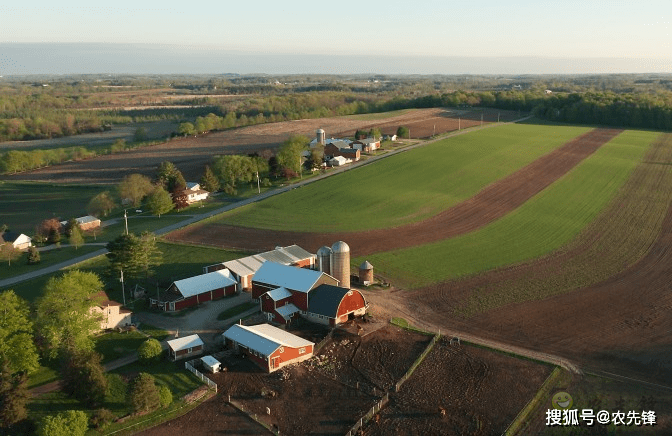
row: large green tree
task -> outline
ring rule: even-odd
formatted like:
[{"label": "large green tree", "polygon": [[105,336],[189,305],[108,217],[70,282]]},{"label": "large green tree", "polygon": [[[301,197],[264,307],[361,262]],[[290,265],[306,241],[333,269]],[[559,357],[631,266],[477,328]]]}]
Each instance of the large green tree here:
[{"label": "large green tree", "polygon": [[164,214],[172,210],[175,206],[171,197],[170,193],[165,190],[162,186],[157,186],[153,192],[149,194],[146,200],[146,204],[152,214],[156,215],[160,218],[161,214]]},{"label": "large green tree", "polygon": [[83,233],[79,225],[76,224],[71,227],[70,231],[70,235],[68,240],[69,244],[73,246],[77,249],[84,244],[84,240]]},{"label": "large green tree", "polygon": [[220,186],[220,182],[211,169],[210,166],[206,165],[203,176],[200,182],[202,189],[203,189],[209,192],[215,192],[219,190]]},{"label": "large green tree", "polygon": [[145,196],[154,190],[154,187],[149,178],[140,174],[131,174],[124,177],[117,187],[118,193],[123,202],[125,201],[129,203],[134,207],[137,207]]},{"label": "large green tree", "polygon": [[6,361],[11,373],[23,372],[30,373],[39,368],[39,356],[33,338],[33,328],[28,303],[19,297],[11,290],[0,292],[0,361]]},{"label": "large green tree", "polygon": [[153,272],[153,267],[160,265],[162,254],[156,245],[155,235],[150,232],[144,232],[139,236],[134,234],[122,235],[107,244],[108,253],[106,255],[110,261],[110,268],[114,275],[118,277],[119,271],[123,270],[125,275],[137,278],[144,274],[148,278]]},{"label": "large green tree", "polygon": [[163,352],[163,350],[160,342],[154,338],[150,338],[143,342],[140,346],[137,351],[138,355],[140,361],[145,364],[149,364],[155,362],[159,360]]},{"label": "large green tree", "polygon": [[76,270],[71,270],[59,277],[51,277],[45,287],[43,297],[37,301],[37,332],[45,355],[51,358],[55,358],[67,350],[93,350],[92,335],[100,330],[101,315],[90,309],[97,304],[94,296],[103,289],[103,284],[95,273]]},{"label": "large green tree", "polygon": [[101,364],[102,356],[98,353],[87,350],[79,350],[73,349],[66,352],[62,358],[61,373],[62,380],[61,385],[64,392],[83,402],[87,407],[92,408],[98,407],[104,402],[106,393],[108,388],[108,382],[105,376],[105,371]]},{"label": "large green tree", "polygon": [[185,180],[182,174],[172,162],[164,161],[158,167],[156,175],[156,182],[164,188],[167,192],[172,192],[178,189],[183,189],[187,186]]},{"label": "large green tree", "polygon": [[133,412],[137,413],[151,411],[160,407],[161,403],[161,399],[154,378],[149,374],[145,373],[141,373],[129,384],[128,397],[128,401],[132,408]]},{"label": "large green tree", "polygon": [[26,405],[31,396],[26,387],[26,383],[27,377],[25,373],[20,373],[12,374],[7,360],[0,361],[0,428],[8,428],[27,417],[27,412]]},{"label": "large green tree", "polygon": [[302,158],[301,153],[308,148],[309,140],[307,137],[300,135],[293,135],[282,144],[276,155],[277,157],[278,163],[281,167],[289,169],[297,173],[300,173],[301,169]]},{"label": "large green tree", "polygon": [[11,262],[21,256],[22,252],[14,247],[13,242],[1,242],[2,240],[0,238],[0,259],[7,261],[9,266],[11,266]]},{"label": "large green tree", "polygon": [[87,206],[87,212],[92,215],[98,217],[104,217],[108,215],[116,206],[113,197],[109,191],[105,191],[98,194],[92,198],[89,202]]},{"label": "large green tree", "polygon": [[85,412],[77,410],[69,410],[55,415],[48,415],[41,419],[37,427],[37,436],[84,436],[88,429],[88,419]]}]

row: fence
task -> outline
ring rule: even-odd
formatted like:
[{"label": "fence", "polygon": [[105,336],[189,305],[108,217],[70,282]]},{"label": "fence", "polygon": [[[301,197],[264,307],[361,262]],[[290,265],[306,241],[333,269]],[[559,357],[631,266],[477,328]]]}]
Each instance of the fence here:
[{"label": "fence", "polygon": [[386,405],[389,400],[389,394],[385,394],[385,396],[372,407],[365,415],[360,418],[352,428],[347,431],[346,436],[351,436],[355,435],[358,430]]},{"label": "fence", "polygon": [[319,342],[319,343],[315,345],[314,350],[314,354],[317,354],[320,350],[320,349],[324,347],[329,340],[330,339],[331,339],[333,335],[334,329],[331,329],[324,339]]},{"label": "fence", "polygon": [[197,370],[187,361],[186,363],[185,361],[185,368],[191,372],[204,382],[210,387],[214,388],[216,394],[217,392],[217,384],[213,381]]},{"label": "fence", "polygon": [[271,433],[275,435],[280,435],[279,429],[274,428],[266,423],[258,417],[256,413],[251,413],[247,411],[244,407],[242,403],[239,403],[234,400],[231,400],[230,395],[228,397],[228,403],[240,411],[248,416],[262,426]]},{"label": "fence", "polygon": [[429,353],[432,349],[438,340],[442,336],[436,333],[426,348],[422,353],[411,366],[404,376],[395,384],[395,392],[398,392],[403,384],[412,374],[415,370]]}]

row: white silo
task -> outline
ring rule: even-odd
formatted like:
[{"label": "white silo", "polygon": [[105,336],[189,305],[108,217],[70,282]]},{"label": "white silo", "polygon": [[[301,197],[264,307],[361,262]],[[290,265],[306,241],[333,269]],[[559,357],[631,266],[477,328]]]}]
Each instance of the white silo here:
[{"label": "white silo", "polygon": [[332,250],[327,246],[322,246],[317,252],[317,259],[318,267],[319,271],[329,274],[331,273],[331,264],[330,266],[331,260]]},{"label": "white silo", "polygon": [[316,134],[316,136],[317,142],[321,144],[321,145],[325,145],[326,143],[326,134],[325,130],[321,129],[317,129]]},{"label": "white silo", "polygon": [[350,250],[348,245],[342,241],[338,241],[333,244],[331,249],[332,251],[330,267],[331,265],[331,275],[339,281],[341,287],[350,288]]}]

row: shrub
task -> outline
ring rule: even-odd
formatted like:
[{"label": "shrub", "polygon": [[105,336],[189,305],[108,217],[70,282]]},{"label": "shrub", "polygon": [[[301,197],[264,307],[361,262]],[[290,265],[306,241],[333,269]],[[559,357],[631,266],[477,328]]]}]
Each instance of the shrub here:
[{"label": "shrub", "polygon": [[158,390],[155,384],[155,380],[150,374],[144,373],[140,373],[131,383],[129,386],[128,397],[129,402],[134,413],[139,413],[152,411],[158,408],[161,404]]},{"label": "shrub", "polygon": [[115,417],[113,413],[110,410],[103,408],[94,411],[91,417],[90,421],[92,426],[97,429],[103,429],[107,427],[113,421]]},{"label": "shrub", "polygon": [[160,403],[161,407],[166,407],[173,403],[173,396],[171,391],[169,387],[164,385],[162,385],[158,388],[159,390],[159,395]]},{"label": "shrub", "polygon": [[84,436],[88,428],[88,419],[86,414],[82,411],[69,410],[55,415],[47,415],[38,423],[37,436]]},{"label": "shrub", "polygon": [[163,352],[162,347],[159,341],[155,339],[151,338],[143,342],[138,349],[138,355],[141,363],[145,364],[149,364],[155,362],[159,360]]}]

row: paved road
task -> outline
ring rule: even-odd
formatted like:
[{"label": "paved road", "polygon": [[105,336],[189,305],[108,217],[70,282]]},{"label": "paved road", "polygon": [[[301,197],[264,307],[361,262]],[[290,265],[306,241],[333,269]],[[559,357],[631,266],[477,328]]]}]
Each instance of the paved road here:
[{"label": "paved road", "polygon": [[[528,116],[508,123],[495,123],[451,133],[438,138],[420,142],[410,146],[388,152],[351,165],[331,169],[324,174],[286,186],[271,190],[250,198],[224,206],[206,213],[194,215],[187,219],[154,231],[155,235],[162,235],[211,217],[283,193],[293,189],[298,189],[308,184],[370,164],[382,159],[395,155],[448,138],[480,130],[523,121],[532,117]],[[0,281],[0,289],[17,283],[55,272],[61,269],[107,253],[107,249],[103,249],[45,268],[6,279]]]}]

